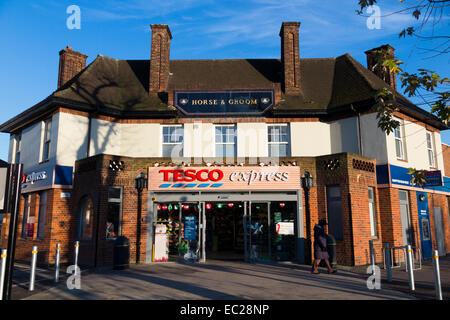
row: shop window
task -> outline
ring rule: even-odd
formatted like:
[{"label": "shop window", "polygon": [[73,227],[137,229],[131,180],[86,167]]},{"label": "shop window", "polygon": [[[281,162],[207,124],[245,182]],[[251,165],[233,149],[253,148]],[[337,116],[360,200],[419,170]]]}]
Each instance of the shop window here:
[{"label": "shop window", "polygon": [[375,195],[374,188],[369,186],[368,191],[369,207],[370,223],[371,237],[376,239],[377,235],[377,225],[376,227],[377,221],[375,205]]},{"label": "shop window", "polygon": [[29,194],[24,196],[24,207],[22,223],[22,235],[21,233],[22,238],[24,238],[33,237],[34,229],[34,218],[31,214],[31,194]]},{"label": "shop window", "polygon": [[17,134],[15,137],[15,154],[14,163],[18,164],[19,163],[20,163],[21,145],[22,136],[21,134]]},{"label": "shop window", "polygon": [[288,124],[280,124],[276,125],[268,125],[268,140],[269,152],[268,150],[269,157],[285,157],[289,155],[289,131]]},{"label": "shop window", "polygon": [[236,157],[236,125],[216,125],[215,128],[215,156],[223,158],[232,158]]},{"label": "shop window", "polygon": [[51,135],[51,119],[44,121],[44,127],[43,146],[42,161],[45,161],[49,159],[50,155]]},{"label": "shop window", "polygon": [[429,165],[430,167],[434,168],[436,167],[435,162],[435,154],[434,150],[433,137],[431,132],[427,131],[426,134],[426,142],[428,155]]},{"label": "shop window", "polygon": [[106,239],[114,239],[121,234],[121,223],[122,201],[122,187],[110,187],[108,191],[108,207],[106,227]]},{"label": "shop window", "polygon": [[184,131],[182,125],[174,125],[172,126],[162,126],[162,157],[172,158],[173,157],[183,157],[183,141]]},{"label": "shop window", "polygon": [[396,155],[397,159],[403,160],[407,160],[406,159],[404,148],[404,139],[402,129],[402,125],[399,125],[394,131],[395,141]]},{"label": "shop window", "polygon": [[44,191],[39,194],[39,206],[38,221],[37,234],[37,238],[42,239],[44,238],[45,226],[46,213],[47,205],[47,191]]},{"label": "shop window", "polygon": [[343,240],[343,233],[342,210],[341,197],[340,190],[340,186],[339,185],[335,186],[326,186],[327,204],[328,230],[328,233],[334,236],[336,240]]},{"label": "shop window", "polygon": [[81,202],[79,209],[79,213],[80,221],[79,225],[78,238],[84,240],[88,240],[92,239],[94,215],[93,204],[92,200],[88,197],[85,197]]}]

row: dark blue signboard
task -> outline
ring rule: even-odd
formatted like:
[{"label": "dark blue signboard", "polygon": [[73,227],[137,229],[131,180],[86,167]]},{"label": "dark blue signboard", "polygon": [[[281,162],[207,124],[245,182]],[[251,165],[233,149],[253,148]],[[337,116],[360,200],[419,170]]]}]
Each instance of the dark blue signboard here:
[{"label": "dark blue signboard", "polygon": [[[413,186],[411,183],[412,175],[408,174],[409,170],[408,168],[400,167],[394,165],[390,165],[390,172],[392,185],[393,184],[409,186]],[[425,188],[444,186],[443,185],[442,175],[440,169],[435,171],[430,171],[425,174],[427,181],[423,186]]]},{"label": "dark blue signboard", "polygon": [[185,216],[184,219],[184,239],[187,240],[196,240],[196,216]]},{"label": "dark blue signboard", "polygon": [[441,186],[443,185],[442,175],[440,170],[435,170],[437,171],[430,171],[425,174],[425,176],[427,180],[425,184],[424,183],[424,187],[428,187]]},{"label": "dark blue signboard", "polygon": [[230,115],[261,114],[273,105],[273,90],[262,90],[260,91],[230,91],[208,92],[175,92],[174,103],[176,107],[186,115]]},{"label": "dark blue signboard", "polygon": [[393,184],[409,186],[414,186],[410,183],[412,178],[411,174],[408,174],[409,170],[408,168],[400,167],[394,165],[390,165],[390,169],[391,183]]},{"label": "dark blue signboard", "polygon": [[69,166],[61,166],[57,165],[56,167],[55,165],[55,176],[54,183],[57,185],[72,185],[73,167]]}]

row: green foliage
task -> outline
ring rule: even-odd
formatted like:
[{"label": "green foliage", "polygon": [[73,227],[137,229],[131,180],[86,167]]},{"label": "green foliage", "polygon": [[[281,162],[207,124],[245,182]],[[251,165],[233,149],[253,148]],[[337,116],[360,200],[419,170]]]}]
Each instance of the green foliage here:
[{"label": "green foliage", "polygon": [[392,91],[386,88],[383,88],[377,92],[376,97],[377,102],[375,106],[376,112],[377,110],[378,127],[384,132],[388,135],[396,129],[401,123],[393,118],[393,112],[398,110],[395,103],[395,96]]},{"label": "green foliage", "polygon": [[427,180],[425,176],[425,175],[427,171],[425,170],[418,170],[414,168],[408,168],[408,174],[411,174],[412,178],[411,179],[411,183],[412,185],[416,185],[421,187],[425,184]]}]

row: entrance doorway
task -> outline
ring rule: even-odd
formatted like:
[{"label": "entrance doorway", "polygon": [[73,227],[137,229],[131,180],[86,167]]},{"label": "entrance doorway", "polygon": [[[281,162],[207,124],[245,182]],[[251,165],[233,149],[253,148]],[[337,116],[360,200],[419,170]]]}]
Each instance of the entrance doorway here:
[{"label": "entrance doorway", "polygon": [[[297,258],[298,246],[298,232],[297,219],[299,212],[297,194],[255,193],[250,195],[215,193],[189,194],[182,193],[161,193],[151,196],[153,211],[153,229],[151,241],[151,261],[155,262],[176,261],[185,260],[192,257],[192,245],[196,244],[194,253],[197,261],[204,262],[208,259],[249,261],[253,262],[272,261],[293,261]],[[286,201],[279,201],[280,198],[287,198]],[[249,201],[245,198],[256,198]],[[271,197],[278,200],[271,201]]]},{"label": "entrance doorway", "polygon": [[244,207],[245,203],[241,202],[230,202],[224,203],[218,202],[216,203],[205,203],[206,229],[206,236],[205,243],[206,255],[208,259],[231,260],[245,260],[244,229]]},{"label": "entrance doorway", "polygon": [[157,215],[155,230],[155,239],[153,251],[153,261],[157,262],[176,261],[181,258],[187,253],[189,248],[194,248],[195,252],[198,256],[200,247],[199,242],[201,236],[200,231],[200,223],[202,218],[201,214],[202,210],[198,203],[185,203],[178,202],[176,203],[159,203],[155,204]]}]

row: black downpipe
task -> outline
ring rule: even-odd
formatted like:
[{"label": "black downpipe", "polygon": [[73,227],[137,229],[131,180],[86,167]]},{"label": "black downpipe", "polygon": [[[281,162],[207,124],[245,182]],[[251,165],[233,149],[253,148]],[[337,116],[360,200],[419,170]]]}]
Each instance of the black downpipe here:
[{"label": "black downpipe", "polygon": [[23,164],[17,164],[9,166],[9,175],[8,173],[9,181],[8,204],[7,208],[10,213],[10,221],[8,239],[7,255],[6,262],[3,298],[5,300],[11,300],[12,281],[14,269],[14,261],[16,245],[18,217],[18,212],[20,204],[21,181],[23,170]]},{"label": "black downpipe", "polygon": [[136,264],[140,264],[141,235],[141,221],[142,201],[142,189],[138,188],[138,199],[137,218],[137,227],[136,238],[137,236],[136,245]]}]

